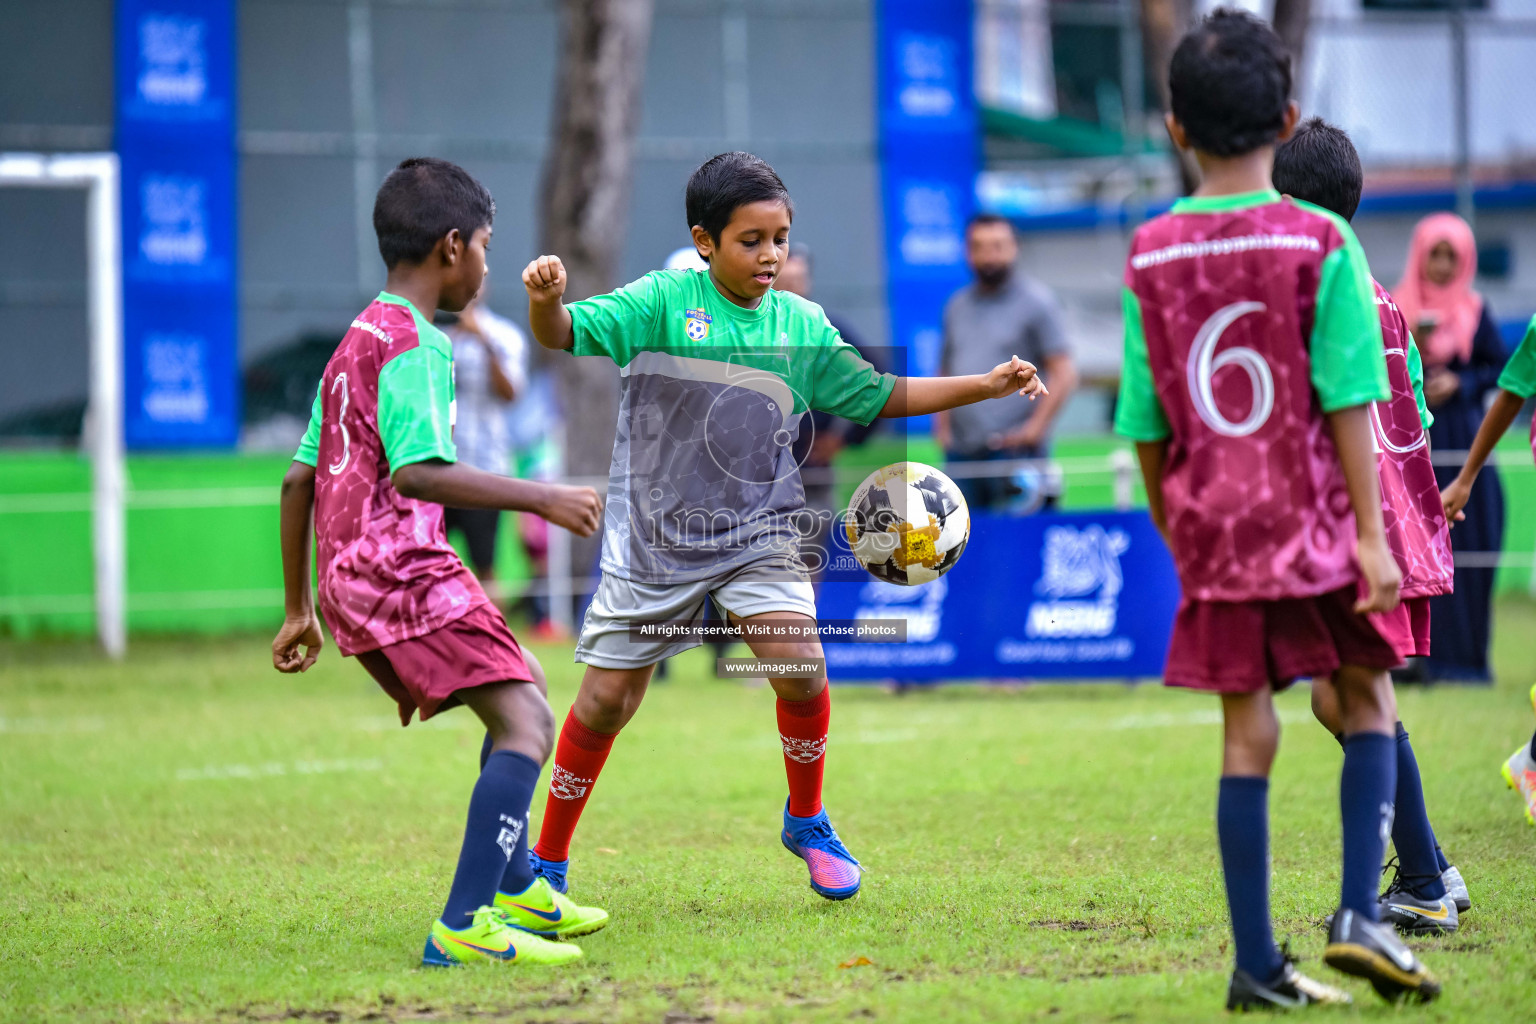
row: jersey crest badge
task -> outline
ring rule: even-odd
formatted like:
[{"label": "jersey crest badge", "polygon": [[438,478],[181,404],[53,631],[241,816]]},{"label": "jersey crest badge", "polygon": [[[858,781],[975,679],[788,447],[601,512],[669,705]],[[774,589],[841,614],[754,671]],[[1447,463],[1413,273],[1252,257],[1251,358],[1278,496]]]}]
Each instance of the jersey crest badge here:
[{"label": "jersey crest badge", "polygon": [[705,340],[708,336],[712,319],[703,309],[686,309],[684,313],[685,317],[685,332],[688,338],[696,342]]}]

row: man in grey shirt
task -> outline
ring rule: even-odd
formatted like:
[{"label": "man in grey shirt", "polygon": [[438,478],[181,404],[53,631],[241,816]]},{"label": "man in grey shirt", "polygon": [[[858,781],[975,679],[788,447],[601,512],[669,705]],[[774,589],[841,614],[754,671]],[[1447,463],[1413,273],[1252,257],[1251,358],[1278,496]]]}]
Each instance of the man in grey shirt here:
[{"label": "man in grey shirt", "polygon": [[[966,226],[967,261],[976,280],[952,295],[945,308],[940,374],[957,375],[980,372],[1015,355],[1036,365],[1051,391],[1032,403],[980,403],[936,415],[936,436],[950,462],[1048,457],[1050,426],[1078,380],[1055,297],[1045,286],[1017,271],[1018,244],[1012,222],[995,214],[977,214]],[[980,477],[956,480],[972,509],[1001,510],[1017,503],[1023,490],[1011,477]],[[1044,500],[1053,502],[1058,488],[1042,484]]]}]

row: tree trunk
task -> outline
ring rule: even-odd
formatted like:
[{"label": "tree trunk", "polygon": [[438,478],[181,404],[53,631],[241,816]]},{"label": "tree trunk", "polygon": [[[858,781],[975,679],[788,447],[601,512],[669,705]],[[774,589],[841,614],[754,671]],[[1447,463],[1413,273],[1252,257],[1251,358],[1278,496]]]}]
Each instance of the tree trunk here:
[{"label": "tree trunk", "polygon": [[[616,284],[617,261],[622,253],[631,180],[632,155],[653,10],[652,0],[563,0],[561,50],[552,121],[552,137],[542,174],[541,252],[560,256],[568,273],[567,301],[610,291]],[[570,477],[607,477],[617,417],[617,369],[606,358],[559,358],[559,391],[566,429],[565,468]],[[595,570],[599,537],[572,539],[572,570],[579,578]]]},{"label": "tree trunk", "polygon": [[[1170,105],[1168,75],[1172,55],[1184,33],[1192,26],[1194,18],[1194,0],[1140,0],[1141,6],[1144,58],[1148,73],[1156,84],[1162,110],[1166,113]],[[1187,155],[1174,152],[1185,194],[1193,191],[1199,181],[1197,170]]]},{"label": "tree trunk", "polygon": [[1290,52],[1292,61],[1293,95],[1301,92],[1301,80],[1305,47],[1309,31],[1312,0],[1275,0],[1273,24],[1275,30]]}]

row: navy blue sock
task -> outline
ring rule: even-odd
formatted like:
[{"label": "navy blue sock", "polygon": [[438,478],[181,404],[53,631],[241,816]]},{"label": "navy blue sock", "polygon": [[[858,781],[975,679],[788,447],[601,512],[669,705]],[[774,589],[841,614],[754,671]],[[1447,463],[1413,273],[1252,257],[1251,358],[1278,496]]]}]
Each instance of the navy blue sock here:
[{"label": "navy blue sock", "polygon": [[[532,871],[527,854],[529,838],[527,821],[520,835],[499,885],[499,891],[511,894],[519,894],[526,890],[533,880]],[[482,772],[491,753],[493,744],[491,735],[487,733],[483,741],[480,753],[480,765]]]},{"label": "navy blue sock", "polygon": [[1438,899],[1445,895],[1433,831],[1428,817],[1418,768],[1407,731],[1399,720],[1396,726],[1396,794],[1392,838],[1400,863],[1400,871],[1404,882],[1412,894],[1425,899]]},{"label": "navy blue sock", "polygon": [[495,893],[520,848],[523,870],[527,871],[526,834],[530,802],[540,774],[540,766],[523,754],[502,750],[490,754],[471,795],[463,845],[442,920],[452,929],[468,926],[476,909],[492,903]]},{"label": "navy blue sock", "polygon": [[1378,920],[1378,888],[1386,842],[1391,830],[1397,770],[1396,739],[1392,736],[1374,733],[1357,733],[1346,737],[1340,784],[1343,850],[1341,906],[1350,909],[1372,921]]},{"label": "navy blue sock", "polygon": [[1534,732],[1529,746],[1530,754],[1533,759],[1536,759],[1536,732]]},{"label": "navy blue sock", "polygon": [[1444,853],[1436,837],[1435,842],[1435,853],[1439,869],[1442,874],[1451,867],[1451,865]]},{"label": "navy blue sock", "polygon": [[1236,965],[1261,983],[1273,979],[1281,968],[1282,962],[1273,937],[1269,905],[1269,875],[1267,777],[1224,776],[1220,779],[1217,812],[1218,836],[1229,908],[1233,930]]}]

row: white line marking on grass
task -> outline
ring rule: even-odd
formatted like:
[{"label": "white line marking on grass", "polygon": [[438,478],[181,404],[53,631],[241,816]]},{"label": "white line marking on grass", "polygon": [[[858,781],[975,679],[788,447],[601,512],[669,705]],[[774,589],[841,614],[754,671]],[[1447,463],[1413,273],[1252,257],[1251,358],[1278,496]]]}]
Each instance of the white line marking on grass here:
[{"label": "white line marking on grass", "polygon": [[211,765],[196,769],[179,769],[176,774],[177,781],[196,781],[241,779],[248,780],[295,775],[310,775],[378,771],[383,767],[380,759],[333,759],[329,760],[298,760],[290,763],[280,762],[268,762],[260,764],[237,764]]},{"label": "white line marking on grass", "polygon": [[[1220,725],[1223,721],[1223,714],[1219,708],[1198,711],[1175,713],[1132,714],[1095,726],[1109,730],[1123,730],[1200,725]],[[1290,724],[1313,721],[1313,716],[1310,712],[1283,710],[1278,712],[1279,721]]]},{"label": "white line marking on grass", "polygon": [[0,716],[0,733],[49,734],[92,732],[105,730],[106,722],[104,718],[95,716],[84,716],[57,718],[43,716],[17,717]]}]

